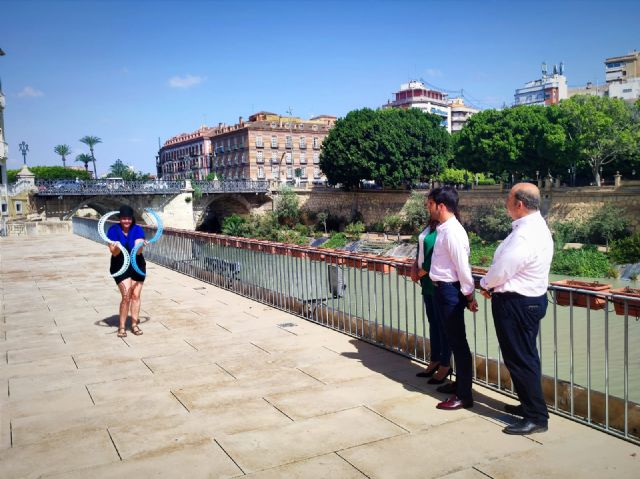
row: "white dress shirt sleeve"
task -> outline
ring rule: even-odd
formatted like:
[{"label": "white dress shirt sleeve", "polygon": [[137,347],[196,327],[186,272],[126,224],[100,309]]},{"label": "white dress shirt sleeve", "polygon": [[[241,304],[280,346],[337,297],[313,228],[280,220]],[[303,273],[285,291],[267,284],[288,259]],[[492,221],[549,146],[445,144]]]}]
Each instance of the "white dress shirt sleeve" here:
[{"label": "white dress shirt sleeve", "polygon": [[[449,253],[451,261],[457,274],[461,292],[466,296],[467,296],[473,293],[475,288],[474,281],[471,272],[469,257],[470,251],[468,241],[460,241],[460,238],[456,239],[454,235],[447,235],[447,239],[446,243]],[[462,232],[466,235],[463,229]]]}]

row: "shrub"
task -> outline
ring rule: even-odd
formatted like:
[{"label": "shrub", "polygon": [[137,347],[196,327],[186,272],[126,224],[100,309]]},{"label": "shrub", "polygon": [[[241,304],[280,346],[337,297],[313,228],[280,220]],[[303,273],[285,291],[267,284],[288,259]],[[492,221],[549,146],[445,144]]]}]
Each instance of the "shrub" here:
[{"label": "shrub", "polygon": [[329,216],[328,213],[324,212],[319,212],[317,215],[318,224],[322,226],[326,235],[327,232],[327,221]]},{"label": "shrub", "polygon": [[585,229],[585,223],[579,220],[573,220],[575,221],[563,222],[557,222],[553,223],[551,228],[553,232],[553,236],[556,249],[561,250],[565,243],[573,242],[582,243],[586,241],[588,233]]},{"label": "shrub", "polygon": [[403,218],[399,215],[395,215],[391,214],[384,217],[383,221],[384,229],[385,233],[396,233],[399,240],[399,234],[404,222]]},{"label": "shrub", "polygon": [[[35,180],[56,180],[61,179],[74,180],[77,178],[81,180],[87,180],[91,179],[91,175],[85,170],[78,170],[67,168],[60,166],[33,166],[28,168],[35,176]],[[7,182],[12,183],[17,181],[17,174],[20,170],[7,170]]]},{"label": "shrub", "polygon": [[470,255],[470,264],[474,266],[488,266],[491,264],[493,256],[498,245],[497,243],[488,243],[480,241],[476,234],[473,240],[470,233],[471,254]]},{"label": "shrub", "polygon": [[635,263],[640,261],[640,230],[632,236],[614,241],[611,246],[610,253],[610,257],[612,261],[618,264]]},{"label": "shrub", "polygon": [[427,224],[429,220],[429,214],[424,204],[425,202],[425,195],[414,191],[411,194],[409,199],[404,206],[404,211],[406,222],[410,228],[411,233],[417,232],[419,228]]},{"label": "shrub", "polygon": [[247,221],[242,217],[236,214],[234,214],[223,219],[222,233],[233,236],[245,236],[247,232]]},{"label": "shrub", "polygon": [[348,237],[353,240],[359,240],[361,236],[365,230],[365,224],[360,221],[348,224],[345,228],[345,232]]},{"label": "shrub", "polygon": [[473,230],[483,239],[489,241],[495,241],[504,239],[512,230],[512,220],[508,214],[504,206],[496,204],[479,208],[478,217],[472,226]]},{"label": "shrub", "polygon": [[320,246],[322,248],[338,248],[346,246],[348,242],[347,236],[343,233],[336,233],[331,236],[331,238]]},{"label": "shrub", "polygon": [[371,224],[367,229],[368,231],[378,233],[383,233],[384,231],[384,226],[383,222],[378,222]]},{"label": "shrub", "polygon": [[295,225],[294,229],[299,235],[307,237],[307,236],[311,236],[312,232],[313,232],[313,228],[308,226],[304,224],[299,223]]},{"label": "shrub", "polygon": [[590,248],[586,247],[578,250],[567,250],[557,251],[554,256],[551,268],[551,272],[555,274],[562,274],[574,276],[593,277],[604,277],[608,275],[611,266],[607,255],[598,251],[594,248]]},{"label": "shrub", "polygon": [[624,238],[628,234],[629,226],[629,222],[625,215],[623,210],[612,205],[607,204],[596,210],[586,223],[586,229],[588,232],[588,242],[595,244],[608,244],[612,241]]},{"label": "shrub", "polygon": [[282,186],[279,191],[275,207],[275,214],[281,224],[285,224],[291,226],[295,224],[299,221],[300,215],[298,196],[289,186]]}]

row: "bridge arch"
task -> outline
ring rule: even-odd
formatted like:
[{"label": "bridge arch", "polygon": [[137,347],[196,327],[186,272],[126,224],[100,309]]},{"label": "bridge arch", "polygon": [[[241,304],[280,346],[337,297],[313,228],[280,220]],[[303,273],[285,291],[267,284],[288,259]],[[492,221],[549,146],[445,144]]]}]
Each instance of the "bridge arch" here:
[{"label": "bridge arch", "polygon": [[200,213],[196,219],[196,230],[210,232],[220,232],[224,218],[233,214],[246,215],[250,214],[253,208],[251,204],[243,194],[218,194],[203,198],[203,201]]}]

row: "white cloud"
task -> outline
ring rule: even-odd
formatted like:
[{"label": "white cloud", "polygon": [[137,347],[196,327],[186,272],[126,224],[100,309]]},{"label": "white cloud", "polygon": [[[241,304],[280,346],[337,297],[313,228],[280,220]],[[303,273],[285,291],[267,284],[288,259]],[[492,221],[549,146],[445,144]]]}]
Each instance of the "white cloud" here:
[{"label": "white cloud", "polygon": [[22,91],[18,93],[19,98],[20,97],[38,97],[45,96],[43,92],[34,88],[30,86],[25,86]]},{"label": "white cloud", "polygon": [[425,71],[425,75],[431,77],[440,77],[443,75],[442,71],[436,68],[429,68]]},{"label": "white cloud", "polygon": [[184,76],[175,76],[171,77],[168,81],[170,87],[175,88],[182,88],[186,89],[197,85],[203,82],[207,78],[188,74]]}]

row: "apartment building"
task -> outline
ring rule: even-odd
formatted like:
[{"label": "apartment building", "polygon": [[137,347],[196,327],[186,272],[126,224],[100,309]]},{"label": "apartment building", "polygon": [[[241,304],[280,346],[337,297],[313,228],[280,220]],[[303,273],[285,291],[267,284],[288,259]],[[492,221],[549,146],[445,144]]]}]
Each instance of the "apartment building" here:
[{"label": "apartment building", "polygon": [[336,116],[322,115],[307,119],[261,111],[250,116],[247,122],[240,116],[238,123],[231,125],[220,124],[216,127],[202,127],[193,133],[177,135],[166,142],[160,150],[157,159],[158,176],[168,180],[191,178],[201,180],[213,172],[216,178],[228,180],[270,180],[301,184],[327,182],[319,166],[319,156],[322,142],[335,122]]}]

